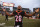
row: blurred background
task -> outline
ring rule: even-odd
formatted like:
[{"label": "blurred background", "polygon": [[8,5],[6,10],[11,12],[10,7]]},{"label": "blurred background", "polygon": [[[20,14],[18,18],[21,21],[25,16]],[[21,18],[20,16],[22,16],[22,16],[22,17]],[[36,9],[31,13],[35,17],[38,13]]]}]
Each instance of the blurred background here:
[{"label": "blurred background", "polygon": [[[36,11],[36,10],[39,9],[38,11],[39,11],[39,12],[36,12],[36,14],[31,17],[27,17],[28,18],[27,21],[25,22],[25,19],[24,19],[24,24],[23,25],[24,25],[24,27],[31,27],[32,24],[32,27],[40,27],[40,20],[39,20],[40,19],[39,16],[40,16],[40,0],[0,0],[0,23],[3,23],[3,21],[4,21],[4,23],[6,23],[6,24],[5,24],[6,26],[12,26],[13,25],[14,21],[13,21],[14,19],[11,21],[11,20],[9,20],[9,22],[7,22],[7,23],[4,20],[5,18],[4,16],[5,16],[5,12],[3,11],[3,9],[6,9],[7,12],[12,13],[13,11],[17,10],[18,5],[20,5],[22,8],[23,11],[26,11],[26,14],[31,14]],[[31,20],[28,20],[28,19],[31,19]],[[35,20],[32,20],[32,19],[35,19]],[[8,17],[10,19],[10,17]],[[13,17],[11,17],[12,19]],[[3,17],[4,19],[2,19]],[[25,24],[27,24],[27,26]],[[29,21],[29,22],[26,22]],[[1,21],[1,20],[3,20]],[[32,22],[30,23],[30,22]],[[36,22],[38,22],[36,23]],[[10,23],[8,24],[8,23]],[[31,24],[31,23],[33,23]],[[37,24],[37,23],[39,23]],[[29,23],[29,24],[28,23]],[[12,24],[12,25],[11,25]]]}]

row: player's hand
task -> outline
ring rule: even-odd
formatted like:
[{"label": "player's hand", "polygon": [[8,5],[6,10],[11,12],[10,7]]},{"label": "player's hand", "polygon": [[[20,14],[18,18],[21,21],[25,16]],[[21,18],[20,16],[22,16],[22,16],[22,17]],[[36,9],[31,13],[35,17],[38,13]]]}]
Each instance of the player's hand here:
[{"label": "player's hand", "polygon": [[3,9],[4,13],[6,10],[7,9]]},{"label": "player's hand", "polygon": [[35,12],[39,12],[39,9],[36,9]]},{"label": "player's hand", "polygon": [[40,14],[36,15],[39,16],[39,15]]}]

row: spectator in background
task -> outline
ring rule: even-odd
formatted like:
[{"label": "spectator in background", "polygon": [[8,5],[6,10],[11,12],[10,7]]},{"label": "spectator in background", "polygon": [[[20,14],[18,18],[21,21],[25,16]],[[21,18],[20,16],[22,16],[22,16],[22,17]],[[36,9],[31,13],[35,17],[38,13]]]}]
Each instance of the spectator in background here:
[{"label": "spectator in background", "polygon": [[36,12],[35,16],[36,16],[37,19],[39,19],[39,8],[35,10]]},{"label": "spectator in background", "polygon": [[[8,22],[8,14],[7,16],[6,12],[4,12],[5,18],[5,22],[7,20]],[[6,9],[5,7],[4,10]]]},{"label": "spectator in background", "polygon": [[39,20],[40,18],[40,12],[39,14]]},{"label": "spectator in background", "polygon": [[39,20],[40,18],[40,7],[39,9]]}]

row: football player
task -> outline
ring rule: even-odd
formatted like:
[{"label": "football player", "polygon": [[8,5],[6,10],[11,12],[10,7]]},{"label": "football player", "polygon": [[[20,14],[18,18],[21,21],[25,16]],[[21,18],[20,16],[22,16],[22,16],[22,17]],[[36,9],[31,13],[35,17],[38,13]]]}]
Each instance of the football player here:
[{"label": "football player", "polygon": [[12,16],[12,15],[15,16],[15,27],[22,27],[23,17],[24,16],[28,17],[26,16],[32,16],[36,13],[34,12],[33,14],[29,14],[27,15],[26,12],[21,10],[23,8],[20,6],[18,6],[16,11],[13,11],[12,14],[10,14],[5,10],[3,11],[5,11],[7,15]]},{"label": "football player", "polygon": [[8,22],[8,16],[5,11],[6,8],[2,9],[4,11],[5,15],[5,22],[7,20]]}]

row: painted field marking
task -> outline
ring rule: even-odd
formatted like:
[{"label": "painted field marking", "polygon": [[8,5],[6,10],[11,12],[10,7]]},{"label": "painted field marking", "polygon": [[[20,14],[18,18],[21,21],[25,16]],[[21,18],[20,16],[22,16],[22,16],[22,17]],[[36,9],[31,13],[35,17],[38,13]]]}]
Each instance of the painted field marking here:
[{"label": "painted field marking", "polygon": [[13,26],[3,26],[6,27],[15,27]]},{"label": "painted field marking", "polygon": [[4,23],[0,23],[0,26],[4,26],[6,24]]}]

